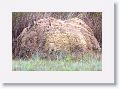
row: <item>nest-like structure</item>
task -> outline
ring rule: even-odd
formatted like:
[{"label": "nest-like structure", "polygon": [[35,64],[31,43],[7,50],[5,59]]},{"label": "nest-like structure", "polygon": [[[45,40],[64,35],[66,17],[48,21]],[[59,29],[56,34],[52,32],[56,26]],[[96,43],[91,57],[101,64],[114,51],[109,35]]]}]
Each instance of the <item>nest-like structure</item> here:
[{"label": "nest-like structure", "polygon": [[101,50],[98,42],[94,35],[93,30],[82,20],[78,18],[73,18],[66,20],[55,19],[55,18],[50,17],[48,18],[39,19],[39,20],[35,22],[33,26],[24,28],[22,32],[13,43],[13,57],[24,58],[31,58],[33,55],[37,55],[42,58],[51,59],[64,59],[65,55],[69,54],[74,58],[80,58],[84,53],[91,52],[98,52]]}]

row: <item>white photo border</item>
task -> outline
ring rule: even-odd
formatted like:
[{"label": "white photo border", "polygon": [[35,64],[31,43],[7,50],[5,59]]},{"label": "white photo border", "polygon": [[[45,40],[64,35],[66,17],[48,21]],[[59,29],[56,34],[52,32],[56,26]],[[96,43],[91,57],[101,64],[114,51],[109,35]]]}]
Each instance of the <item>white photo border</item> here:
[{"label": "white photo border", "polygon": [[[34,0],[23,0],[25,1],[19,0],[2,0],[4,1],[0,1],[0,13],[1,11],[0,18],[0,22],[1,26],[0,31],[0,38],[2,41],[0,45],[1,45],[0,56],[0,75],[1,73],[0,81],[3,83],[112,83],[113,85],[114,81],[114,4],[112,0]],[[12,12],[102,12],[102,71],[12,71],[12,24]]]}]

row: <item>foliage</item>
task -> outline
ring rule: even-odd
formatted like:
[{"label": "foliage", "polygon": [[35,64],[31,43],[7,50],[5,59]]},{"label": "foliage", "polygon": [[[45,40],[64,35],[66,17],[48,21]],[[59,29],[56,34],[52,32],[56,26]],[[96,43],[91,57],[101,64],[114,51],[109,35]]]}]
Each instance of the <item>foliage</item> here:
[{"label": "foliage", "polygon": [[[33,55],[33,57],[29,59],[17,59],[15,55],[15,58],[11,61],[13,61],[12,68],[15,71],[101,71],[102,69],[102,63],[101,58],[97,57],[94,57],[88,54],[83,55],[79,60],[71,60],[73,59],[71,55],[66,55],[65,59],[64,56],[61,52],[58,56],[58,59],[62,59],[60,60],[50,60],[39,58],[38,55]],[[12,43],[15,43],[16,41],[16,39],[21,33],[26,26],[27,28],[30,22],[31,24],[31,21],[38,20],[42,18],[53,17],[59,20],[60,19],[65,20],[70,19],[74,17],[76,17],[83,20],[90,28],[92,28],[94,35],[99,43],[102,49],[102,13],[100,12],[13,12],[12,15]],[[13,51],[15,47],[16,49],[16,45],[12,45],[12,49]],[[41,56],[43,55],[41,54],[40,54]]]},{"label": "foliage", "polygon": [[32,59],[34,58],[27,60],[20,59],[18,60],[13,60],[13,62],[12,67],[13,71],[101,71],[102,69],[102,62],[100,58],[96,58],[89,54],[84,55],[80,60],[71,60],[72,58],[68,55],[65,60],[49,60],[36,58]]},{"label": "foliage", "polygon": [[100,44],[101,47],[102,45],[102,13],[100,12],[13,12],[12,15],[12,30],[13,36],[12,34],[13,39],[16,39],[25,27],[27,27],[29,23],[33,20],[37,20],[41,18],[51,17],[49,16],[56,18],[56,19],[60,19],[64,20],[72,18],[77,17],[85,21],[85,23],[91,27],[93,29],[94,33],[95,36]]}]

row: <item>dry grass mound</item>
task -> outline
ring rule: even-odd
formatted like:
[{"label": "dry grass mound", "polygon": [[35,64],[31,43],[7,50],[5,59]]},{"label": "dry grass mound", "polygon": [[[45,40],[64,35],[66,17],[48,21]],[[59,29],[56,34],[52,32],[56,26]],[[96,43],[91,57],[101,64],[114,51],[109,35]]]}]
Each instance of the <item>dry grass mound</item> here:
[{"label": "dry grass mound", "polygon": [[83,54],[89,52],[95,52],[95,53],[100,51],[100,47],[98,42],[93,33],[93,31],[85,22],[78,18],[73,18],[66,20],[55,19],[55,18],[50,17],[48,18],[39,19],[39,20],[35,22],[33,26],[24,28],[22,32],[17,38],[14,44],[13,55],[14,57],[25,58],[29,58],[36,54],[41,57],[53,60],[51,59],[63,59],[65,56],[65,54],[70,54],[73,58],[77,59],[78,58]]}]

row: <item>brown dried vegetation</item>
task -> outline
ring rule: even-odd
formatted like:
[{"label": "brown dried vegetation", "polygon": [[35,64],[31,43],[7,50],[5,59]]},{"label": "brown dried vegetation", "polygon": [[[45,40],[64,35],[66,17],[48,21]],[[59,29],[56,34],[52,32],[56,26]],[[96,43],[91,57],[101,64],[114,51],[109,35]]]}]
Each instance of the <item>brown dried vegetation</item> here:
[{"label": "brown dried vegetation", "polygon": [[23,29],[23,30],[14,42],[13,45],[14,45],[13,50],[13,57],[25,58],[29,58],[36,54],[43,58],[52,59],[58,59],[59,55],[60,57],[62,52],[62,54],[71,54],[73,58],[78,58],[83,54],[89,52],[93,52],[95,53],[100,51],[101,49],[92,29],[82,20],[78,18],[71,18],[67,20],[56,19],[51,17],[47,18],[45,18],[37,20],[34,25],[30,28],[27,27]]}]

